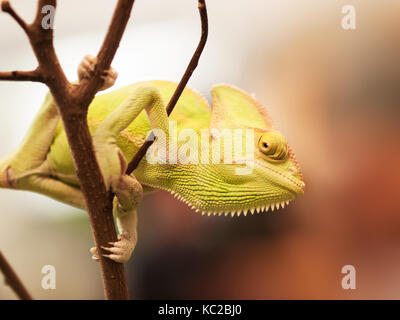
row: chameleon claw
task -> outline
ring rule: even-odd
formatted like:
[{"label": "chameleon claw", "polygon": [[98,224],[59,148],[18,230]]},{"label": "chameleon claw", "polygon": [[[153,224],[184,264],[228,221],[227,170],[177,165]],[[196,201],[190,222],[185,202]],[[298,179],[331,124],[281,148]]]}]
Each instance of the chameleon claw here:
[{"label": "chameleon claw", "polygon": [[125,234],[121,234],[119,237],[119,241],[107,243],[112,246],[110,247],[102,246],[101,248],[107,252],[107,254],[103,254],[103,256],[108,258],[116,262],[121,263],[127,262],[130,258],[134,249],[136,242],[136,237],[131,238],[131,237]]},{"label": "chameleon claw", "polygon": [[109,88],[113,86],[118,76],[118,72],[113,68],[111,66],[111,68],[103,72],[102,76],[100,77],[103,79],[104,83],[101,89],[102,90],[108,89]]},{"label": "chameleon claw", "polygon": [[[80,81],[83,79],[88,79],[92,76],[97,64],[98,60],[96,56],[90,55],[86,55],[81,62],[78,67],[78,77]],[[118,74],[116,70],[111,67],[110,68],[110,69],[104,71],[101,77],[104,81],[103,85],[100,90],[104,90],[109,88],[109,87],[113,86],[118,76]]]},{"label": "chameleon claw", "polygon": [[97,247],[93,247],[90,249],[90,253],[92,253],[92,260],[97,261],[99,261],[100,260],[98,255],[98,251]]},{"label": "chameleon claw", "polygon": [[108,247],[102,246],[102,249],[107,251],[111,253],[119,254],[123,254],[123,252],[122,248],[118,247]]},{"label": "chameleon claw", "polygon": [[119,248],[123,248],[125,246],[120,242],[122,241],[118,241],[116,242],[109,242],[109,243],[111,246]]},{"label": "chameleon claw", "polygon": [[118,263],[123,263],[128,261],[126,260],[125,260],[123,256],[112,254],[103,254],[103,257],[105,257],[114,261]]},{"label": "chameleon claw", "polygon": [[78,76],[79,80],[90,78],[90,77],[95,69],[95,67],[97,63],[97,57],[96,57],[92,55],[86,55],[81,62],[78,67]]},{"label": "chameleon claw", "polygon": [[83,62],[82,60],[83,65],[88,71],[93,72],[97,63],[97,57],[91,55],[87,55],[86,57],[85,55]]}]

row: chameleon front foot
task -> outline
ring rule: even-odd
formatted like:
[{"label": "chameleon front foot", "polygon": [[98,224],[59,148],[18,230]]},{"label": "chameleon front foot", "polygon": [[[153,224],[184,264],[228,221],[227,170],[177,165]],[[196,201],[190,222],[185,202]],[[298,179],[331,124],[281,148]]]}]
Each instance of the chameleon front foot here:
[{"label": "chameleon front foot", "polygon": [[[136,244],[136,238],[131,237],[128,233],[124,233],[118,236],[118,241],[108,243],[112,246],[108,247],[102,246],[102,249],[108,252],[108,254],[103,254],[103,256],[108,258],[118,263],[123,263],[128,262],[132,254]],[[92,259],[95,261],[99,261],[98,248],[94,247],[89,250],[93,254]]]},{"label": "chameleon front foot", "polygon": [[[78,77],[80,82],[83,79],[87,79],[91,77],[95,69],[97,62],[97,57],[96,57],[92,55],[86,55],[81,62],[78,67]],[[101,77],[104,81],[103,86],[99,89],[101,90],[105,90],[113,86],[118,76],[117,72],[114,68],[110,67],[110,69],[106,70]]]}]

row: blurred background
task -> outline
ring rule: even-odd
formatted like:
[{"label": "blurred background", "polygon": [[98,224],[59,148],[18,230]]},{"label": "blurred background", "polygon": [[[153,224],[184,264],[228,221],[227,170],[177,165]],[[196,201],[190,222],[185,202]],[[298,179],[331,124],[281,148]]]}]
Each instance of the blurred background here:
[{"label": "blurred background", "polygon": [[[208,1],[209,39],[199,66],[188,84],[209,98],[212,85],[221,82],[232,83],[255,95],[266,108],[295,151],[307,183],[305,194],[283,210],[246,217],[202,217],[163,191],[147,195],[139,211],[139,242],[132,259],[126,266],[131,296],[136,299],[164,298],[203,299],[400,299],[400,131],[398,122],[400,118],[400,2],[395,0],[352,0],[320,1],[316,0],[244,1]],[[0,194],[0,247],[35,297],[41,299],[103,299],[103,293],[98,265],[90,259],[89,249],[93,243],[88,220],[85,213],[37,194],[1,189]],[[200,23],[195,0],[148,1],[136,0],[129,25],[113,64],[120,74],[116,87],[142,80],[163,79],[179,81],[199,39]],[[70,80],[76,80],[76,67],[85,54],[97,52],[108,26],[116,1],[105,0],[59,1],[55,27],[55,48]],[[0,82],[0,157],[4,157],[18,146],[44,98],[47,89],[42,84]],[[6,14],[0,14],[0,71],[32,69],[36,64],[25,35]],[[42,290],[41,284],[43,265],[54,265],[57,273],[56,290]],[[345,264],[356,267],[356,290],[343,290],[341,269]],[[343,5],[353,5],[356,10],[356,30],[344,30],[341,25]],[[11,1],[17,11],[29,21],[35,15],[36,0]],[[0,299],[15,299],[14,293],[4,284],[0,282]]]}]

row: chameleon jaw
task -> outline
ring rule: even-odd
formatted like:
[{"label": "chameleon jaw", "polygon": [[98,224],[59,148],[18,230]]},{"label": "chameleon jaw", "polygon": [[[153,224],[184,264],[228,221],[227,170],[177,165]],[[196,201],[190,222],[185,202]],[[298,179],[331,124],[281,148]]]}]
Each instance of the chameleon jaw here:
[{"label": "chameleon jaw", "polygon": [[[207,211],[209,212],[203,211],[201,212],[202,216],[207,214],[208,216],[212,215],[216,216],[216,215],[220,216],[224,215],[227,216],[230,214],[232,218],[236,215],[239,217],[242,213],[245,217],[249,213],[253,214],[256,213],[266,212],[269,210],[274,211],[275,209],[277,210],[280,208],[284,209],[285,205],[288,205],[290,201],[288,199],[287,201],[283,201],[274,203],[270,205],[256,207],[249,209],[242,209],[230,211]],[[196,209],[195,208],[196,212],[200,212],[200,210]]]},{"label": "chameleon jaw", "polygon": [[217,216],[229,216],[234,217],[235,215],[239,217],[242,213],[245,217],[249,213],[253,214],[256,213],[267,212],[268,210],[273,211],[282,208],[282,209],[290,203],[294,198],[288,200],[278,201],[271,204],[263,205],[247,208],[242,209],[226,210],[212,210],[208,211],[197,208],[183,197],[174,191],[169,191],[175,198],[185,203],[192,209],[197,212],[201,213],[203,215],[212,216],[210,215]]}]

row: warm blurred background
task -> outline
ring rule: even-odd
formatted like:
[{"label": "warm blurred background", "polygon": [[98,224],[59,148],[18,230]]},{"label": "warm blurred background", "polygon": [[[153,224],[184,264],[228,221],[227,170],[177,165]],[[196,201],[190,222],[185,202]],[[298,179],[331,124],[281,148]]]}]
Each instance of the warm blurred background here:
[{"label": "warm blurred background", "polygon": [[[210,31],[208,44],[190,85],[208,97],[213,84],[223,82],[232,83],[252,93],[265,105],[297,154],[307,185],[305,195],[278,212],[238,218],[199,216],[168,194],[161,192],[147,196],[139,212],[139,242],[132,260],[126,265],[132,298],[284,299],[303,298],[349,299],[400,298],[400,128],[400,2],[381,0],[322,1],[318,0],[242,1],[208,1]],[[36,194],[0,189],[0,247],[37,299],[101,299],[103,295],[98,266],[91,261],[89,252],[92,242],[88,220],[84,213]],[[195,0],[147,1],[137,0],[129,26],[113,64],[120,74],[116,87],[144,79],[179,80],[199,39],[199,20]],[[60,1],[56,21],[56,46],[61,62],[71,80],[75,79],[75,68],[85,54],[97,52],[116,2],[108,0]],[[18,145],[42,101],[46,88],[39,84],[2,82],[0,86],[0,157],[7,155]],[[0,70],[30,69],[36,65],[24,34],[6,14],[0,14]],[[49,263],[57,269],[57,290],[41,289],[41,268]],[[356,266],[357,290],[343,290],[341,268],[348,264]],[[343,5],[355,5],[357,30],[345,31],[341,26]],[[26,19],[33,18],[36,0],[13,1],[14,6]],[[15,299],[9,288],[0,283],[0,299]]]}]

